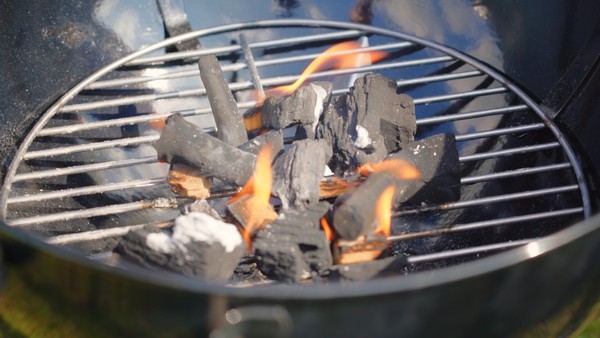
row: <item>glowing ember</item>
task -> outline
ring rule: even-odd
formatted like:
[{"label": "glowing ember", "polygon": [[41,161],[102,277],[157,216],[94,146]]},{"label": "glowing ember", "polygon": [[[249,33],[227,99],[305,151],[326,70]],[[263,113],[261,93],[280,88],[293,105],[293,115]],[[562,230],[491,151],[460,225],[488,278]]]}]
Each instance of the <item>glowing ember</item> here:
[{"label": "glowing ember", "polygon": [[392,185],[387,188],[383,192],[378,199],[376,203],[375,215],[375,219],[378,224],[377,229],[373,232],[380,233],[387,237],[391,235],[391,226],[392,206],[394,194],[396,189],[395,186]]},{"label": "glowing ember", "polygon": [[326,238],[330,241],[332,241],[334,236],[334,233],[332,229],[328,223],[325,217],[323,217],[320,219],[320,223],[322,228],[325,233]]},{"label": "glowing ember", "polygon": [[347,41],[335,45],[326,50],[321,55],[311,62],[298,79],[293,84],[277,87],[270,89],[265,92],[266,96],[275,95],[284,95],[292,93],[304,83],[311,74],[324,69],[343,69],[363,66],[377,62],[387,56],[387,53],[379,51],[362,52],[358,51],[354,53],[339,55],[342,52],[360,48],[359,43],[352,41]]},{"label": "glowing ember", "polygon": [[408,180],[417,179],[421,177],[419,170],[413,165],[405,161],[398,159],[388,159],[376,164],[371,163],[367,163],[361,166],[358,171],[362,176],[368,176],[372,173],[381,172],[388,172],[394,175],[399,179]]},{"label": "glowing ember", "polygon": [[247,195],[251,195],[247,202],[248,208],[251,211],[247,221],[246,226],[243,232],[243,237],[248,246],[248,251],[251,252],[251,236],[254,231],[265,225],[267,221],[271,220],[271,216],[274,212],[272,207],[269,203],[272,185],[272,179],[271,156],[272,150],[270,145],[266,145],[261,147],[257,156],[254,174],[239,192],[228,201],[232,203]]}]

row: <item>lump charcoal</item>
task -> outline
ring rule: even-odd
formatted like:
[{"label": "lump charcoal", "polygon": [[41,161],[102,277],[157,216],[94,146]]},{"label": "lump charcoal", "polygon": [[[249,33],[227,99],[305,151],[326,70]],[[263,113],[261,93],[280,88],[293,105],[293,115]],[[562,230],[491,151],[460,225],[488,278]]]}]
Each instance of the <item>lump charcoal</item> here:
[{"label": "lump charcoal", "polygon": [[349,94],[335,97],[323,117],[323,123],[317,128],[317,137],[329,140],[332,145],[334,155],[329,165],[334,172],[339,175],[349,170],[353,170],[366,162],[381,162],[390,151],[397,150],[403,145],[413,140],[416,129],[416,124],[413,101],[408,95],[396,93],[396,85],[394,81],[377,74],[368,74],[357,79]]},{"label": "lump charcoal", "polygon": [[203,213],[193,212],[176,218],[173,230],[172,240],[177,248],[174,255],[177,264],[171,268],[186,275],[200,277],[207,280],[226,281],[232,276],[234,270],[245,251],[245,246],[237,229],[234,225],[223,222]]},{"label": "lump charcoal", "polygon": [[313,271],[322,271],[332,265],[332,257],[329,242],[326,238],[324,233],[320,228],[320,220],[329,209],[328,203],[320,203],[310,207],[306,211],[302,212],[295,210],[289,210],[282,213],[278,219],[273,223],[266,226],[257,232],[253,242],[253,246],[267,247],[272,243],[284,244],[296,247],[301,251],[303,260],[308,267]]},{"label": "lump charcoal", "polygon": [[272,130],[265,133],[255,137],[250,140],[249,141],[238,146],[238,149],[257,155],[259,150],[261,146],[267,144],[271,145],[272,149],[272,155],[275,157],[280,152],[284,149],[283,131],[279,130]]},{"label": "lump charcoal", "polygon": [[303,209],[310,204],[319,202],[320,193],[320,181],[323,175],[323,171],[332,154],[330,145],[324,140],[302,140],[300,141],[295,141],[289,149],[276,160],[273,168],[274,176],[272,193],[281,199],[282,205],[284,209],[295,208]]},{"label": "lump charcoal", "polygon": [[263,128],[276,129],[282,129],[294,124],[311,125],[313,134],[320,116],[323,112],[324,108],[328,106],[332,91],[332,84],[327,82],[317,82],[301,86],[290,95],[280,96],[271,96],[266,98],[263,104],[261,114],[261,124]]},{"label": "lump charcoal", "polygon": [[244,124],[243,118],[238,109],[237,104],[229,87],[225,79],[221,68],[217,58],[213,55],[203,55],[199,57],[198,65],[200,72],[200,76],[204,85],[209,102],[216,124],[218,138],[225,143],[234,146],[234,147],[248,141],[247,134]]},{"label": "lump charcoal", "polygon": [[420,171],[421,177],[413,182],[408,190],[404,191],[405,199],[413,203],[444,203],[458,200],[460,197],[460,165],[455,136],[449,133],[430,136],[419,141],[412,142],[407,145],[400,151],[389,156],[390,159],[400,159],[413,163]]},{"label": "lump charcoal", "polygon": [[203,199],[199,199],[191,203],[184,205],[181,211],[181,214],[184,215],[194,212],[204,213],[218,220],[222,220],[221,216],[220,216],[216,210],[211,207],[207,200]]},{"label": "lump charcoal", "polygon": [[202,213],[192,212],[176,219],[172,234],[155,227],[148,227],[132,230],[125,236],[116,251],[127,258],[137,261],[147,266],[159,266],[189,276],[195,276],[206,280],[225,281],[230,278],[245,250],[241,236],[234,225],[228,224]]},{"label": "lump charcoal", "polygon": [[255,155],[238,149],[219,140],[209,135],[196,126],[185,120],[181,114],[174,114],[167,119],[166,125],[154,147],[157,151],[159,160],[165,161],[173,164],[181,163],[196,169],[204,175],[218,178],[226,182],[234,183],[241,186],[252,176],[256,159]]},{"label": "lump charcoal", "polygon": [[374,213],[375,203],[365,203],[365,201],[375,201],[388,186],[393,185],[397,188],[394,197],[394,204],[409,202],[417,204],[423,203],[443,203],[458,200],[460,196],[460,165],[454,135],[450,134],[438,134],[422,140],[409,143],[400,151],[390,155],[388,159],[400,159],[412,164],[420,171],[420,178],[412,180],[402,180],[387,172],[380,172],[371,174],[353,193],[336,201],[333,219],[333,227],[342,238],[352,240],[363,234],[367,234],[374,230]]},{"label": "lump charcoal", "polygon": [[361,235],[365,235],[370,233],[375,230],[375,212],[376,202],[385,189],[391,185],[395,185],[397,190],[395,196],[399,195],[413,182],[398,179],[390,173],[383,172],[371,174],[353,193],[340,197],[336,203],[333,214],[333,227],[338,235],[342,238],[348,240],[352,240],[356,239]]},{"label": "lump charcoal", "polygon": [[370,73],[357,78],[350,92],[347,103],[349,108],[356,111],[358,124],[367,130],[369,135],[375,135],[379,134],[383,136],[387,152],[392,152],[398,150],[408,143],[413,141],[416,131],[415,107],[412,98],[405,94],[397,94],[397,86],[395,81],[378,74]]},{"label": "lump charcoal", "polygon": [[330,269],[329,277],[329,281],[333,281],[346,282],[351,281],[358,282],[369,280],[375,277],[395,274],[399,274],[407,264],[406,256],[400,255],[401,256],[389,257],[366,262],[338,265],[335,266]]},{"label": "lump charcoal", "polygon": [[[143,226],[145,227],[130,230],[122,239],[114,250],[116,252],[127,259],[131,260],[147,267],[165,267],[174,264],[172,254],[175,248],[170,243],[170,239],[169,235],[159,228],[155,226]],[[167,243],[163,246],[159,245],[160,242]],[[147,240],[150,234],[150,241]]]},{"label": "lump charcoal", "polygon": [[296,283],[303,279],[309,272],[307,267],[302,257],[302,253],[298,247],[284,243],[276,243],[265,241],[253,242],[254,253],[257,260],[257,266],[261,272],[270,278],[289,283]]}]

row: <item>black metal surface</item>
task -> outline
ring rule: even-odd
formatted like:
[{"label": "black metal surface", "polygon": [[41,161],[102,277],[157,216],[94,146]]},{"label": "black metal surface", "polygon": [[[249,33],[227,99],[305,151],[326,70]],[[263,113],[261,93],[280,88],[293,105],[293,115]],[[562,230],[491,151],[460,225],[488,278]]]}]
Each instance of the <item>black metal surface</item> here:
[{"label": "black metal surface", "polygon": [[[366,289],[358,287],[313,290],[311,295],[299,289],[273,289],[253,291],[252,297],[240,290],[226,290],[217,286],[199,285],[181,277],[127,273],[87,261],[46,245],[20,231],[0,226],[8,274],[15,276],[34,292],[45,296],[54,311],[76,310],[84,317],[97,321],[111,333],[155,336],[204,335],[216,326],[210,319],[221,321],[226,308],[255,304],[282,305],[292,318],[294,335],[442,336],[505,336],[510,333],[540,332],[549,336],[571,331],[590,304],[585,303],[598,298],[600,221],[597,217],[559,234],[557,241],[570,244],[528,260],[523,250],[501,255],[493,259],[441,273],[421,274],[409,277],[401,288],[383,279]],[[587,153],[597,168],[600,155],[594,147],[597,124],[591,109],[589,115],[582,114],[578,107],[596,109],[598,94],[593,85],[585,86],[586,74],[598,52],[584,47],[595,36],[598,17],[576,13],[593,13],[597,2],[543,1],[507,3],[500,1],[476,2],[457,0],[444,5],[415,0],[403,11],[392,10],[387,2],[378,2],[368,11],[370,1],[359,1],[363,19],[380,26],[412,32],[424,31],[422,35],[466,51],[504,71],[554,111],[575,99],[562,120],[582,142],[581,153]],[[51,4],[13,1],[0,4],[0,46],[0,69],[4,80],[0,86],[0,104],[3,108],[0,155],[6,158],[34,118],[62,93],[96,68],[144,44],[163,39],[163,29],[154,0],[146,3],[123,2],[109,9],[111,1],[58,1]],[[205,27],[222,23],[223,18],[232,21],[286,16],[309,17],[323,16],[329,19],[347,20],[353,4],[340,1],[327,5],[318,13],[314,12],[316,1],[266,1],[250,11],[236,2],[201,3],[197,20]],[[117,19],[129,12],[129,22],[147,28],[147,34],[132,40]],[[562,314],[568,323],[546,333],[540,324]],[[500,44],[492,54],[476,53],[481,41]],[[484,5],[493,22],[489,23],[481,13]],[[357,317],[373,325],[356,327]],[[467,32],[451,28],[468,27]],[[452,5],[457,11],[445,11]],[[558,88],[562,93],[552,97]],[[588,174],[597,177],[597,170]]]}]

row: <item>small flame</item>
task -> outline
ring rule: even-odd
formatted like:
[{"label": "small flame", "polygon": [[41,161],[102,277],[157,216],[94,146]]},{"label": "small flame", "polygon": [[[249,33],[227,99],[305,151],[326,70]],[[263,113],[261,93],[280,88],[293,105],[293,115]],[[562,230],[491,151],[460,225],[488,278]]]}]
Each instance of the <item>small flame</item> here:
[{"label": "small flame", "polygon": [[290,94],[302,85],[312,73],[325,69],[344,69],[348,68],[359,67],[377,62],[386,57],[387,53],[379,51],[374,51],[362,52],[358,51],[348,54],[339,54],[342,52],[360,48],[360,44],[354,41],[348,41],[334,45],[325,51],[311,62],[301,75],[293,84],[281,86],[270,89],[265,92],[266,96],[277,95],[285,95]]},{"label": "small flame", "polygon": [[387,172],[391,173],[399,179],[406,180],[410,180],[417,179],[421,177],[419,170],[415,166],[411,164],[406,161],[398,159],[388,159],[376,164],[372,163],[367,163],[361,166],[358,171],[362,176],[368,176],[373,173],[382,172]]},{"label": "small flame", "polygon": [[390,236],[391,232],[391,226],[392,206],[394,194],[396,189],[394,185],[391,185],[385,189],[378,199],[376,203],[375,215],[375,219],[378,224],[378,226],[374,232],[382,234],[386,237]]},{"label": "small flame", "polygon": [[234,202],[238,200],[243,196],[248,195],[252,195],[248,202],[248,207],[251,212],[242,235],[248,246],[248,251],[251,252],[251,235],[257,228],[263,226],[265,220],[264,216],[265,210],[272,212],[272,208],[269,203],[272,185],[272,169],[271,165],[272,149],[271,145],[264,145],[259,150],[257,157],[254,174],[237,194],[230,199],[228,203]]},{"label": "small flame", "polygon": [[324,233],[325,231],[325,236],[330,242],[332,241],[334,237],[334,233],[328,222],[325,217],[322,217],[320,220],[321,228],[322,226]]}]

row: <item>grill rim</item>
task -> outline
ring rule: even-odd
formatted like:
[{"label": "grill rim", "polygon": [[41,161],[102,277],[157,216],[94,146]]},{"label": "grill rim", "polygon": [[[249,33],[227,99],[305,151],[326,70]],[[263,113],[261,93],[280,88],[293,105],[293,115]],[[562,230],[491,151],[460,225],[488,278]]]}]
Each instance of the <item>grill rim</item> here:
[{"label": "grill rim", "polygon": [[[170,38],[139,50],[104,67],[83,80],[66,93],[44,113],[26,136],[19,148],[15,154],[7,172],[0,196],[0,213],[4,219],[6,215],[8,196],[18,168],[29,147],[49,120],[67,103],[93,82],[115,69],[126,64],[131,60],[179,41],[207,35],[245,29],[262,28],[273,28],[282,26],[321,27],[336,29],[358,29],[368,33],[385,35],[417,43],[466,61],[472,66],[490,76],[519,97],[542,121],[552,132],[564,150],[570,162],[581,192],[584,217],[589,217],[591,213],[589,194],[583,173],[575,154],[564,136],[553,122],[531,98],[517,86],[509,81],[489,66],[455,49],[403,33],[388,30],[372,26],[350,23],[330,21],[286,19],[288,20],[269,20],[225,25],[197,31]],[[228,294],[235,295],[229,292],[237,289],[204,281],[200,281],[182,276],[178,276],[178,283],[191,280],[194,287],[190,290],[199,291],[198,286],[204,284],[212,287],[225,287],[214,291],[221,293],[226,289]],[[378,286],[376,292],[369,289],[372,293],[361,293],[366,296],[391,292],[393,290],[379,290],[387,282],[379,286],[376,280],[368,282],[369,286]],[[325,287],[326,294],[320,295],[318,289],[315,294],[319,298],[328,298],[349,296],[354,294],[331,294],[331,287]],[[98,266],[123,273],[129,277],[138,275],[139,271],[133,272],[107,266],[93,261]],[[523,252],[522,248],[517,248],[505,253],[496,254],[491,257],[481,259],[468,263],[469,266],[477,262],[489,262],[489,259],[517,251]],[[545,243],[552,242],[550,237],[558,237],[572,226],[555,234],[542,239],[532,239],[532,243]],[[172,273],[162,273],[166,279],[159,278],[154,282],[168,286],[173,278]],[[281,297],[288,298],[296,298],[287,291],[298,288],[290,286],[277,286],[282,289]],[[414,288],[421,288],[438,284],[433,284],[418,282]],[[76,257],[82,259],[82,263],[88,264],[91,260],[84,257]],[[431,271],[422,273],[414,273],[410,275],[432,275]],[[273,295],[271,289],[260,297]],[[58,249],[57,253],[66,254],[67,250]],[[453,265],[441,270],[455,270]],[[455,279],[469,278],[458,274]],[[438,283],[443,283],[455,280],[453,278]],[[432,273],[437,275],[440,270],[436,270]],[[298,297],[304,299],[306,294]],[[399,278],[407,279],[408,275]],[[562,245],[569,242],[563,240]],[[65,256],[73,258],[73,254]],[[383,282],[389,278],[381,278]],[[524,257],[522,252],[518,257]],[[313,289],[319,286],[314,286],[309,289]],[[149,278],[143,278],[144,282]]]}]

